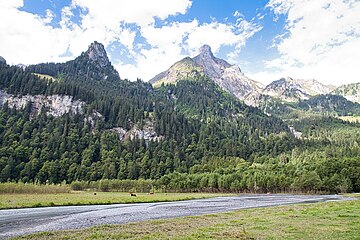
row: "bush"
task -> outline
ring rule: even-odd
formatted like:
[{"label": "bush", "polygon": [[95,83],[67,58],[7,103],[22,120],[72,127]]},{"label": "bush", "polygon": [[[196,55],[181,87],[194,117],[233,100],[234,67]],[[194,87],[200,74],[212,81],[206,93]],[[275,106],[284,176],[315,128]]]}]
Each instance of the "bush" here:
[{"label": "bush", "polygon": [[149,192],[154,188],[155,182],[152,180],[146,180],[142,179],[134,180],[123,180],[115,179],[111,180],[105,179],[101,179],[103,180],[87,182],[83,181],[76,181],[72,183],[71,184],[71,189],[74,190],[84,190],[89,189],[97,191],[101,191],[106,192],[110,191],[125,192]]},{"label": "bush", "polygon": [[65,193],[70,192],[70,189],[71,190],[69,186],[65,184],[41,184],[25,183],[21,183],[9,182],[7,183],[0,183],[0,194],[20,194],[33,193],[44,194]]}]

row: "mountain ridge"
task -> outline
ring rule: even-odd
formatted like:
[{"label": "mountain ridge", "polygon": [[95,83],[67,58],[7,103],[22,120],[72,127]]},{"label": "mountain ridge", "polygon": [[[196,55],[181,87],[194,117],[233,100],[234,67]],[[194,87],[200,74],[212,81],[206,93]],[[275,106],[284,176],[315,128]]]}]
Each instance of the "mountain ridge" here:
[{"label": "mountain ridge", "polygon": [[[339,115],[360,109],[355,105],[351,105],[343,98],[322,98],[304,102],[304,110],[295,109],[296,104],[288,104],[276,99],[278,105],[268,105],[269,110],[277,110],[283,118],[255,107],[248,106],[206,76],[201,74],[201,64],[208,61],[215,67],[212,73],[223,77],[231,83],[231,77],[243,74],[238,66],[230,66],[212,56],[206,47],[196,63],[190,57],[183,61],[186,72],[187,64],[199,68],[192,71],[197,77],[156,88],[140,80],[133,82],[121,79],[108,62],[101,45],[96,45],[73,60],[60,64],[50,63],[30,66],[25,69],[0,63],[0,90],[5,91],[5,102],[0,110],[0,182],[14,181],[46,183],[50,184],[97,181],[100,185],[109,179],[126,180],[131,179],[143,185],[145,179],[155,180],[159,189],[166,190],[178,185],[180,191],[272,192],[301,191],[315,191],[330,192],[358,190],[359,143],[360,127],[358,123],[347,123],[329,116],[324,110],[335,110]],[[58,105],[54,96],[61,96],[70,107],[74,106],[72,100],[81,102],[81,111],[70,111],[56,115],[48,114],[53,104]],[[47,99],[44,107],[36,114],[32,114],[33,106],[39,104],[39,99],[33,99],[35,95]],[[14,104],[9,104],[9,99],[21,106],[19,110]],[[292,116],[281,110],[286,107]],[[338,109],[345,104],[344,112]],[[315,115],[310,111],[321,111]],[[264,103],[274,103],[265,99]],[[309,182],[315,182],[309,188]]]},{"label": "mountain ridge", "polygon": [[26,66],[26,71],[36,73],[49,75],[53,77],[60,75],[70,75],[80,77],[86,77],[87,80],[96,81],[105,80],[108,82],[115,82],[120,80],[120,75],[111,63],[107,55],[104,45],[95,41],[89,45],[87,50],[81,53],[79,56],[72,60],[62,63],[44,63]]},{"label": "mountain ridge", "polygon": [[[247,97],[260,89],[261,84],[245,76],[242,72],[239,66],[231,64],[224,60],[214,56],[209,45],[203,45],[199,50],[197,55],[193,58],[187,57],[175,63],[167,70],[157,75],[148,82],[152,83],[155,87],[161,83],[175,83],[179,80],[189,79],[189,76],[205,76],[211,79],[224,90],[234,95],[241,100],[246,100]],[[189,68],[183,68],[187,66]]]},{"label": "mountain ridge", "polygon": [[287,101],[292,102],[300,100],[309,99],[310,96],[321,95],[328,94],[336,88],[331,85],[325,85],[314,79],[296,79],[289,77],[286,78],[282,78],[278,80],[272,82],[265,87],[262,94],[267,95]]},{"label": "mountain ridge", "polygon": [[[158,74],[148,81],[155,87],[165,83],[175,84],[178,81],[188,79],[194,79],[205,76],[212,80],[224,90],[251,106],[259,106],[263,95],[265,95],[288,102],[296,102],[308,99],[312,96],[337,93],[335,91],[336,87],[332,85],[326,85],[314,79],[297,79],[289,77],[283,78],[276,80],[265,86],[259,82],[249,78],[243,73],[238,65],[229,63],[225,60],[215,57],[209,45],[203,45],[199,50],[197,55],[193,58],[187,57],[173,64],[169,69]],[[347,95],[347,99],[360,102],[360,93],[357,95],[353,93],[353,97]]]}]

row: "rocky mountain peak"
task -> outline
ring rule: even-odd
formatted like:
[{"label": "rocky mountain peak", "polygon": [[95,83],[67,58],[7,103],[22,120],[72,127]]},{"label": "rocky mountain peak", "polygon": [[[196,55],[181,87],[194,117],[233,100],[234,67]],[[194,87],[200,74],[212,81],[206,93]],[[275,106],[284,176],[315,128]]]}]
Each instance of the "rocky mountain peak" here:
[{"label": "rocky mountain peak", "polygon": [[275,81],[271,83],[264,89],[263,94],[282,99],[283,100],[290,101],[294,102],[300,99],[306,99],[312,96],[323,94],[327,94],[331,92],[334,88],[333,86],[323,84],[314,79],[296,79],[288,76],[288,77]]},{"label": "rocky mountain peak", "polygon": [[91,61],[98,63],[102,68],[111,64],[109,60],[105,49],[103,44],[100,43],[96,41],[92,43],[91,44],[88,49],[85,53]]},{"label": "rocky mountain peak", "polygon": [[159,85],[162,83],[174,83],[179,80],[186,79],[195,79],[200,76],[205,76],[212,80],[224,90],[232,94],[241,100],[245,100],[250,95],[258,92],[261,88],[259,84],[253,80],[246,77],[241,71],[239,66],[230,64],[224,60],[214,56],[209,45],[203,45],[199,50],[197,55],[192,58],[187,57],[171,66],[169,69],[155,76],[150,82],[155,85]]},{"label": "rocky mountain peak", "polygon": [[204,58],[214,58],[214,56],[211,50],[211,47],[210,46],[205,44],[206,45],[204,45],[200,48],[198,52],[198,56],[200,56]]},{"label": "rocky mountain peak", "polygon": [[1,55],[0,57],[0,63],[5,63],[6,65],[6,61]]}]

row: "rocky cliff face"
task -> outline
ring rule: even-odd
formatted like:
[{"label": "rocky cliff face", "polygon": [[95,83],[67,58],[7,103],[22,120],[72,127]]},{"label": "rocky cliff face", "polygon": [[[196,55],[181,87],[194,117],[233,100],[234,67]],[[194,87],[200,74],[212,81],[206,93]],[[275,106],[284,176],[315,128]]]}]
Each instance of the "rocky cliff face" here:
[{"label": "rocky cliff face", "polygon": [[74,60],[69,62],[79,63],[76,65],[81,65],[86,67],[88,72],[81,72],[78,74],[85,74],[95,80],[101,80],[101,79],[105,80],[109,79],[114,80],[120,80],[119,74],[112,65],[108,58],[104,45],[95,41],[89,47],[87,51],[82,53],[79,57]]},{"label": "rocky cliff face", "polygon": [[103,68],[111,65],[104,47],[103,44],[99,43],[95,41],[95,42],[90,45],[88,49],[84,54],[85,56],[86,54],[89,59],[89,60]]},{"label": "rocky cliff face", "polygon": [[163,136],[159,136],[156,132],[154,128],[153,122],[147,120],[143,127],[141,127],[136,124],[129,130],[127,130],[121,127],[114,128],[109,131],[114,132],[118,134],[120,141],[132,140],[137,139],[144,139],[147,144],[150,141],[159,142],[163,140],[164,138]]},{"label": "rocky cliff face", "polygon": [[77,100],[73,100],[73,96],[49,95],[51,96],[37,95],[27,95],[19,97],[9,94],[2,90],[0,90],[0,106],[7,104],[9,108],[15,108],[19,110],[25,108],[29,102],[31,105],[31,114],[39,114],[44,107],[45,107],[47,115],[51,115],[57,117],[64,115],[66,113],[73,113],[78,114],[76,113],[83,114],[83,107],[85,104],[84,102]]},{"label": "rocky cliff face", "polygon": [[199,76],[205,76],[211,79],[224,90],[232,94],[238,98],[246,101],[247,98],[253,94],[257,94],[261,89],[261,84],[246,77],[237,65],[232,65],[224,60],[215,57],[212,52],[210,46],[204,45],[199,50],[198,55],[193,58],[188,57],[176,63],[166,71],[159,74],[149,81],[155,86],[164,83],[174,83],[179,80],[188,79],[193,79]]}]

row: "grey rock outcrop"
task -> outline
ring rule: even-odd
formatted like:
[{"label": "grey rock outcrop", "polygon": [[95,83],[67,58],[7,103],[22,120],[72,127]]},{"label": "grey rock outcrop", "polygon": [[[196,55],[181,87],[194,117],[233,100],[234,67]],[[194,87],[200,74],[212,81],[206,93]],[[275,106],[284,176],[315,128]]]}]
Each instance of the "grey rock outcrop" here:
[{"label": "grey rock outcrop", "polygon": [[88,49],[85,53],[92,62],[99,64],[100,67],[106,67],[112,64],[110,62],[109,60],[105,49],[103,44],[100,43],[96,41],[92,43],[91,44]]},{"label": "grey rock outcrop", "polygon": [[153,122],[149,121],[146,121],[143,127],[141,127],[136,124],[129,130],[127,130],[121,127],[118,127],[110,129],[110,131],[118,134],[120,141],[132,140],[137,139],[143,139],[147,143],[150,141],[159,142],[163,140],[164,138],[163,136],[159,136],[155,131]]},{"label": "grey rock outcrop", "polygon": [[67,113],[83,114],[83,107],[85,104],[84,102],[77,100],[73,100],[73,96],[61,95],[52,95],[48,96],[42,95],[34,95],[16,96],[12,94],[8,94],[8,93],[0,89],[0,106],[7,104],[9,108],[15,108],[19,110],[25,108],[29,102],[31,105],[31,114],[39,114],[43,108],[46,108],[46,114],[54,116],[59,117]]}]

